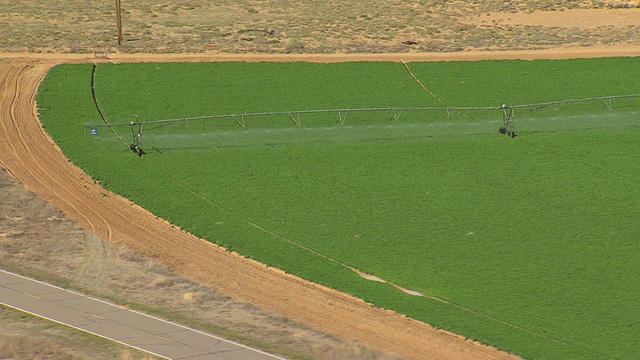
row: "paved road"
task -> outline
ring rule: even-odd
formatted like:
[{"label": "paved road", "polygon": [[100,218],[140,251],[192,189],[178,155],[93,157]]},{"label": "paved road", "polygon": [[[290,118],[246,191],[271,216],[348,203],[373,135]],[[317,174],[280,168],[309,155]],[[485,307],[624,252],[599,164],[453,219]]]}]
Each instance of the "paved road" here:
[{"label": "paved road", "polygon": [[2,270],[0,270],[0,304],[115,341],[167,359],[212,360],[273,360],[282,358],[206,333],[135,311],[75,292]]}]

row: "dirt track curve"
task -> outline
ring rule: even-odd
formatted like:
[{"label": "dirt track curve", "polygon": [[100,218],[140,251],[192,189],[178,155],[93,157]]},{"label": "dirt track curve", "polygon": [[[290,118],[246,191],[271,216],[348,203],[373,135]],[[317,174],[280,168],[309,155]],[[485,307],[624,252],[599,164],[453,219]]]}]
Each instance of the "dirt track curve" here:
[{"label": "dirt track curve", "polygon": [[[328,333],[352,340],[371,348],[391,352],[409,359],[508,359],[517,357],[389,311],[378,309],[356,298],[303,280],[226,251],[210,243],[183,232],[126,199],[106,191],[78,168],[69,162],[41,126],[37,114],[35,99],[38,86],[50,67],[59,62],[87,62],[93,60],[84,56],[32,56],[0,54],[0,165],[36,194],[59,209],[66,215],[104,240],[116,244],[123,244],[144,256],[152,257],[168,266],[182,276],[208,284],[228,294]],[[164,57],[139,55],[111,59],[115,61],[201,61],[230,60],[232,57],[214,56],[208,58],[169,56]],[[304,59],[282,56],[280,60],[339,61],[346,56],[324,57],[316,55]],[[236,57],[235,60],[254,61],[279,60],[267,57]],[[620,55],[640,55],[640,46]],[[594,52],[592,56],[611,56],[610,50]],[[549,54],[536,56],[520,55],[520,57],[562,57]],[[400,60],[398,56],[376,60]],[[503,58],[518,57],[504,52]],[[406,55],[405,60],[420,60]],[[469,59],[477,59],[481,56],[470,56]]]}]

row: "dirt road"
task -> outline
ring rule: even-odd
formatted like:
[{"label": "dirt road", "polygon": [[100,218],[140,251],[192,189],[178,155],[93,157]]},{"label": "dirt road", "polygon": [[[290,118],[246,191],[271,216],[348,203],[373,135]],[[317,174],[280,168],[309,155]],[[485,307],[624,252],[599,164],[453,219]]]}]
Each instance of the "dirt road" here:
[{"label": "dirt road", "polygon": [[[141,255],[154,258],[185,277],[208,284],[228,294],[331,334],[350,339],[369,347],[397,354],[410,359],[436,358],[441,359],[504,359],[516,357],[389,311],[378,309],[354,297],[309,282],[244,258],[184,232],[125,199],[107,191],[67,160],[42,127],[38,119],[35,101],[38,86],[50,67],[60,62],[88,62],[98,60],[85,55],[60,55],[0,54],[0,165],[39,196],[59,209],[66,215],[104,240],[114,244],[124,244]],[[288,61],[405,60],[409,61],[466,59],[591,57],[612,56],[640,56],[640,45],[620,48],[562,49],[562,51],[440,54],[322,55],[245,56],[241,55],[112,55],[111,61],[214,61],[229,60],[252,61]]]}]

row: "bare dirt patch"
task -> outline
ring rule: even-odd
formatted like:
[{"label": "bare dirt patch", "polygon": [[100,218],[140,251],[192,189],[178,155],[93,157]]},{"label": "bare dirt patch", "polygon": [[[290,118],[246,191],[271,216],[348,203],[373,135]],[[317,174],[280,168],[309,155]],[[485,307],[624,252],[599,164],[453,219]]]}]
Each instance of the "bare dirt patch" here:
[{"label": "bare dirt patch", "polygon": [[636,27],[640,26],[640,8],[620,9],[573,9],[558,11],[542,11],[507,13],[488,13],[470,18],[470,22],[477,25],[484,25],[497,26],[501,25],[520,26],[547,27],[590,29],[601,28],[613,28]]}]

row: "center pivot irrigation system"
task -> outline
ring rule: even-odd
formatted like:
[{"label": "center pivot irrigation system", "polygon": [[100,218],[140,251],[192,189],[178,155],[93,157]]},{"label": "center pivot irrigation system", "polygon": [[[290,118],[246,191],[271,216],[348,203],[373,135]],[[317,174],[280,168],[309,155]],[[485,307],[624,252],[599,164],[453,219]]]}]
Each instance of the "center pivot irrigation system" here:
[{"label": "center pivot irrigation system", "polygon": [[292,121],[294,126],[303,126],[301,116],[306,114],[331,113],[337,114],[335,124],[344,125],[348,114],[361,112],[390,112],[393,122],[398,122],[404,111],[445,112],[447,116],[457,112],[488,111],[500,111],[502,115],[502,126],[498,128],[499,133],[504,134],[512,138],[516,137],[515,126],[515,116],[516,110],[536,110],[542,108],[549,108],[558,111],[564,104],[584,102],[600,102],[607,110],[613,110],[613,99],[640,98],[640,94],[624,95],[575,99],[540,103],[516,105],[508,105],[504,104],[498,107],[400,107],[354,108],[284,111],[247,113],[225,114],[145,121],[139,121],[137,115],[135,122],[110,124],[106,122],[102,124],[94,124],[84,125],[88,129],[96,129],[102,127],[107,127],[116,134],[115,128],[129,127],[132,141],[129,146],[132,151],[140,157],[146,153],[142,150],[143,128],[152,129],[176,123],[181,123],[188,126],[189,123],[198,120],[233,119],[237,125],[243,129],[248,129],[245,119],[253,117],[278,116],[286,116]]}]

